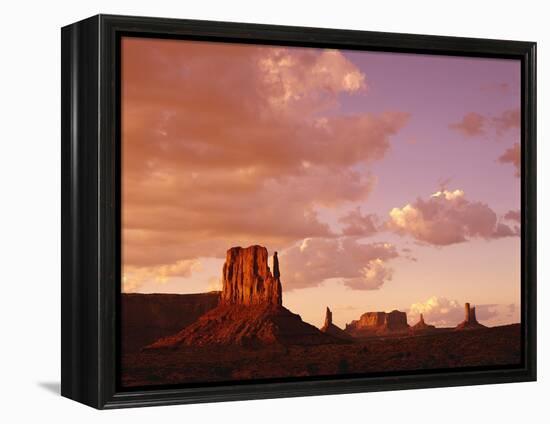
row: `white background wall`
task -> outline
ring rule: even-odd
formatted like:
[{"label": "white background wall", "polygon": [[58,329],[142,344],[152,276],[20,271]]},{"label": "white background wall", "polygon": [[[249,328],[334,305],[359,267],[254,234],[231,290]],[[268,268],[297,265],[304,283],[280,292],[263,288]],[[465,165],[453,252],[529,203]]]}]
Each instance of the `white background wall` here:
[{"label": "white background wall", "polygon": [[[546,283],[550,275],[547,249],[549,238],[548,210],[550,169],[543,166],[550,156],[546,141],[549,135],[549,89],[547,76],[550,72],[548,15],[544,1],[481,1],[477,0],[433,1],[410,0],[392,1],[260,1],[231,0],[225,1],[97,0],[93,2],[27,1],[4,1],[2,10],[0,64],[1,139],[0,144],[1,223],[0,322],[0,419],[4,422],[89,422],[184,422],[297,423],[384,422],[453,424],[468,420],[473,423],[547,422],[550,415],[548,372],[549,313],[542,308],[550,308]],[[58,393],[60,368],[60,130],[60,27],[99,12],[105,13],[247,22],[524,40],[538,41],[539,218],[539,382],[502,385],[363,394],[138,409],[99,412],[60,397]]]}]

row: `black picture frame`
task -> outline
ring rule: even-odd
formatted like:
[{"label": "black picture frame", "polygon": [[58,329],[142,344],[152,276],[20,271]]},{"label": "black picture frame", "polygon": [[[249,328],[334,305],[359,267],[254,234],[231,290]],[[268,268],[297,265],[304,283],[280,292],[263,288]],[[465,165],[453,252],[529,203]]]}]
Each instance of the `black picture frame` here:
[{"label": "black picture frame", "polygon": [[[62,28],[62,89],[61,93],[62,197],[62,321],[61,394],[97,409],[347,393],[371,391],[536,381],[536,43],[528,42],[402,34],[220,22],[104,15],[98,15]],[[448,370],[389,375],[269,382],[125,391],[119,388],[117,376],[119,342],[120,258],[120,62],[120,36],[135,35],[152,37],[334,48],[476,57],[515,58],[521,61],[521,303],[522,364],[517,367],[462,370],[455,372]]]}]

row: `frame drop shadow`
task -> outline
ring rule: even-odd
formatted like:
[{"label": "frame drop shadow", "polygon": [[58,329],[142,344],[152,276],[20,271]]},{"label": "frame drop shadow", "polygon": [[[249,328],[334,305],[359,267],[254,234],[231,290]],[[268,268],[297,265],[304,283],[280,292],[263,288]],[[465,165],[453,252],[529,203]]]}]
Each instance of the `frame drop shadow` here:
[{"label": "frame drop shadow", "polygon": [[58,380],[53,382],[38,382],[37,385],[41,388],[51,393],[56,395],[60,395],[60,388],[61,384]]}]

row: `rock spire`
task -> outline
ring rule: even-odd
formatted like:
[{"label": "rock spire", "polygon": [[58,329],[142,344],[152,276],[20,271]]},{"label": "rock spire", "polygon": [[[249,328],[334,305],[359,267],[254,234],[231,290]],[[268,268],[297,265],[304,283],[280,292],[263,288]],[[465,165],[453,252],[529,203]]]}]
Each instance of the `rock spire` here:
[{"label": "rock spire", "polygon": [[433,325],[426,324],[423,314],[421,312],[419,321],[415,325],[411,327],[411,332],[416,333],[420,332],[421,333],[428,332],[432,332],[436,330],[435,326]]},{"label": "rock spire", "polygon": [[470,303],[466,302],[464,307],[465,315],[464,321],[456,327],[457,330],[485,328],[485,326],[481,324],[477,321],[476,314],[475,306],[473,307],[470,306]]},{"label": "rock spire", "polygon": [[327,305],[326,312],[324,326],[325,327],[327,327],[331,325],[332,323],[332,313],[328,306]]},{"label": "rock spire", "polygon": [[342,340],[348,340],[348,341],[353,339],[353,337],[337,326],[332,322],[332,316],[333,318],[332,312],[327,305],[325,316],[325,321],[323,326],[320,330],[324,333],[332,336]]}]

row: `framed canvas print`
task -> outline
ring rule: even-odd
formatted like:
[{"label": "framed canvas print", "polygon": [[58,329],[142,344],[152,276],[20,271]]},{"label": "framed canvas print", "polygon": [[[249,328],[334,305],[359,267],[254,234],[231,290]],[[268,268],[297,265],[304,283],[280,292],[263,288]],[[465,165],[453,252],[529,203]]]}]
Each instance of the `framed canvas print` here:
[{"label": "framed canvas print", "polygon": [[528,381],[536,380],[536,294],[535,43],[214,22],[98,15],[62,29],[62,395],[97,408],[105,408]]}]

